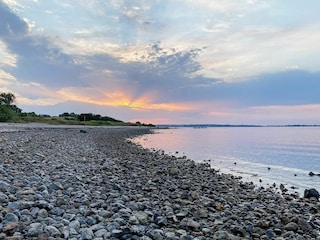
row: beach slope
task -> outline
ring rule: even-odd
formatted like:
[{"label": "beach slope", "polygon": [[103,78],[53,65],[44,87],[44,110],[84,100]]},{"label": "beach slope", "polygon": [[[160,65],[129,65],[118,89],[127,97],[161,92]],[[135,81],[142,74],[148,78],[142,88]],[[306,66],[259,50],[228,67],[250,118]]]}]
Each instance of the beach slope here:
[{"label": "beach slope", "polygon": [[267,189],[257,188],[251,183],[244,183],[238,178],[231,175],[222,174],[204,164],[196,164],[191,160],[166,155],[162,152],[143,149],[131,142],[129,138],[149,132],[148,128],[126,127],[50,127],[46,125],[0,126],[0,239],[178,239],[184,240],[192,239],[319,239],[320,217],[320,206],[316,199],[303,199],[294,195],[278,193],[276,189]]}]

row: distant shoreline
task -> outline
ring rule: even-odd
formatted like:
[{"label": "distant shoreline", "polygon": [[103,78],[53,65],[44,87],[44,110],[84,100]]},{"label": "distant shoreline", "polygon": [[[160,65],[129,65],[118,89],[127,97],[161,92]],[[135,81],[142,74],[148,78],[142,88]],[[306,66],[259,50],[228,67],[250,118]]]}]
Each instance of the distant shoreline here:
[{"label": "distant shoreline", "polygon": [[2,127],[3,128],[7,127],[15,129],[20,129],[27,128],[25,129],[36,128],[57,128],[55,129],[64,128],[70,128],[70,129],[74,128],[78,129],[83,128],[98,128],[115,129],[119,128],[128,129],[142,129],[146,128],[147,129],[151,127],[143,126],[139,126],[119,125],[115,125],[111,126],[107,125],[78,125],[58,124],[38,123],[34,122],[28,123],[14,123],[0,122],[0,131]]},{"label": "distant shoreline", "polygon": [[198,128],[217,127],[320,127],[320,125],[318,124],[311,125],[305,124],[297,124],[279,125],[260,125],[242,124],[159,124],[155,126],[158,128],[174,128],[185,127]]}]

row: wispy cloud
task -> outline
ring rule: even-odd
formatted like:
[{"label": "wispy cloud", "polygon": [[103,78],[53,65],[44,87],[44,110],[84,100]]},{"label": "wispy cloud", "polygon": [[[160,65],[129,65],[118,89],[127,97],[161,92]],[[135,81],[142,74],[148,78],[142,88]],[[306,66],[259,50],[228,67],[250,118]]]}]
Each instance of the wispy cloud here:
[{"label": "wispy cloud", "polygon": [[[140,116],[150,120],[148,114],[161,121],[171,119],[183,122],[194,121],[194,116],[198,116],[199,121],[235,121],[245,116],[255,121],[262,121],[262,116],[273,111],[278,114],[277,109],[269,106],[296,107],[303,112],[304,106],[317,106],[320,101],[316,89],[319,89],[319,53],[320,45],[319,16],[316,10],[320,5],[317,1],[312,0],[302,8],[300,1],[294,0],[289,4],[277,1],[254,0],[188,1],[177,0],[171,1],[148,0],[139,1],[115,0],[104,2],[93,0],[89,2],[83,0],[63,2],[56,1],[2,0],[0,4],[0,90],[12,90],[18,95],[18,100],[26,110],[43,109],[54,112],[58,109],[70,108],[96,110],[119,114],[119,118],[136,119]],[[314,119],[314,115],[309,112],[310,118]]]}]

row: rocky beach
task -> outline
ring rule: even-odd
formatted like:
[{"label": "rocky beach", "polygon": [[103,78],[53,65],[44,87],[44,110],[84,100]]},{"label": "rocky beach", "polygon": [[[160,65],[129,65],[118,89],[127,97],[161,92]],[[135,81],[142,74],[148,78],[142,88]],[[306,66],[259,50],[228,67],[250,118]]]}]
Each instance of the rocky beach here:
[{"label": "rocky beach", "polygon": [[192,160],[167,155],[160,151],[143,149],[128,139],[151,131],[147,128],[129,127],[84,127],[36,125],[0,125],[0,239],[97,239],[133,239],[154,240],[169,239],[174,240],[235,239],[320,239],[320,206],[316,197],[306,198],[290,193],[279,187],[261,188],[228,174],[223,174],[205,164],[195,164]]}]

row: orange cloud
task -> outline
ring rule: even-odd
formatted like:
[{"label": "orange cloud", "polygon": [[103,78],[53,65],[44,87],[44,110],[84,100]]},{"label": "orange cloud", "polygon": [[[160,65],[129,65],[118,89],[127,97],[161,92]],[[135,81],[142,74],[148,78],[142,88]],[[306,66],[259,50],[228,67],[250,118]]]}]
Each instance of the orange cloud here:
[{"label": "orange cloud", "polygon": [[154,110],[177,111],[188,111],[193,109],[192,104],[184,103],[154,103],[154,94],[150,93],[144,95],[137,98],[132,97],[132,93],[122,90],[115,90],[111,92],[106,92],[93,88],[65,88],[57,92],[62,95],[67,99],[73,101],[82,102],[105,106],[120,107],[127,107],[133,110],[141,111]]}]

